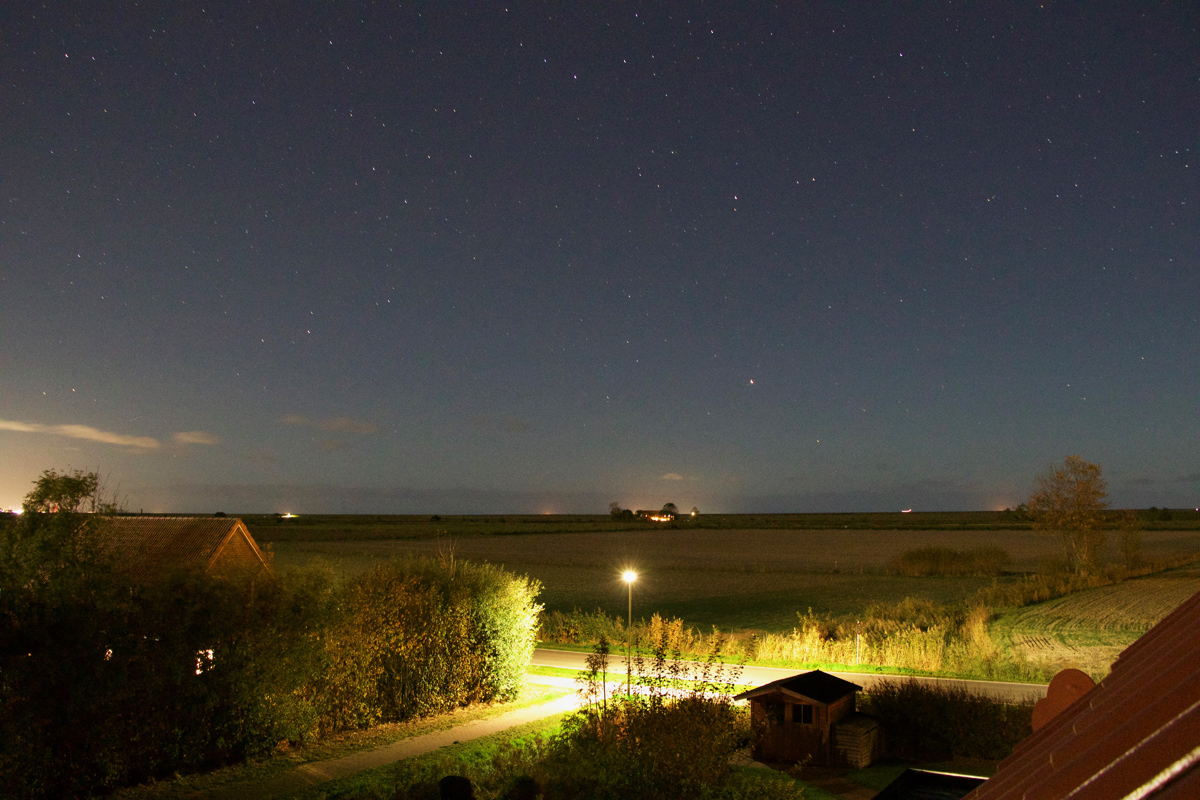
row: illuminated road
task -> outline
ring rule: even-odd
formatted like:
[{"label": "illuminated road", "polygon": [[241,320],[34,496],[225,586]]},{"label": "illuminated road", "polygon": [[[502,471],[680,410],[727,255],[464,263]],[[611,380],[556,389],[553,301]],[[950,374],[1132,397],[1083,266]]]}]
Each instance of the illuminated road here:
[{"label": "illuminated road", "polygon": [[[912,677],[919,682],[963,688],[975,694],[990,696],[1008,702],[1015,702],[1028,699],[1036,700],[1046,696],[1047,685],[923,677]],[[531,665],[578,670],[586,669],[585,661],[587,653],[541,648],[536,648],[531,661]],[[806,671],[752,666],[745,666],[736,683],[757,686]],[[845,672],[831,672],[831,674],[861,686],[868,691],[879,682],[903,680],[911,676],[900,676]],[[614,652],[610,657],[610,673],[615,672],[625,673],[625,660],[623,655]],[[695,662],[679,662],[685,674],[694,675],[707,665]]]}]

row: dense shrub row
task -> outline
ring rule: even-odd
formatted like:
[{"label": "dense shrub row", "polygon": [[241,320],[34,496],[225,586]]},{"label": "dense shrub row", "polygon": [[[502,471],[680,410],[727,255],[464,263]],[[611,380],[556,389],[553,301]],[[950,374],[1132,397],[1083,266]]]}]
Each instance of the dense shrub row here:
[{"label": "dense shrub row", "polygon": [[1031,733],[1032,702],[1005,704],[952,685],[932,685],[912,680],[879,683],[859,700],[859,709],[878,718],[884,734],[885,749],[889,755],[915,760],[942,760],[955,757],[1002,759],[1011,754],[1014,746]]},{"label": "dense shrub row", "polygon": [[1011,567],[1011,559],[1008,552],[998,547],[984,547],[961,550],[938,547],[928,547],[908,551],[891,559],[886,569],[892,574],[919,577],[941,575],[976,575],[999,576]]},{"label": "dense shrub row", "polygon": [[205,768],[271,750],[284,740],[301,741],[332,731],[403,719],[472,702],[514,696],[534,642],[537,584],[489,566],[409,560],[384,565],[343,587],[321,572],[295,572],[274,578],[214,580],[195,575],[175,575],[149,585],[132,583],[103,561],[81,532],[82,516],[60,513],[34,516],[0,530],[0,796],[77,796],[154,777]]}]

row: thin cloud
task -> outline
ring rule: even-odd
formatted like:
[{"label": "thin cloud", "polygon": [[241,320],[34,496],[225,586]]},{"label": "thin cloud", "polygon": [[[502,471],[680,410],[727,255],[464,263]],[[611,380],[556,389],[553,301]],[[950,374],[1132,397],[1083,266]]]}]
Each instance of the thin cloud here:
[{"label": "thin cloud", "polygon": [[341,417],[322,419],[311,419],[301,414],[287,414],[282,418],[282,422],[287,425],[306,427],[315,427],[321,430],[333,432],[344,432],[362,435],[370,435],[378,432],[379,428],[373,423],[356,420],[346,417]]},{"label": "thin cloud", "polygon": [[678,473],[667,473],[659,477],[660,480],[679,481],[683,480],[683,476]]},{"label": "thin cloud", "polygon": [[346,432],[364,435],[374,434],[378,432],[378,426],[372,423],[359,421],[344,417],[330,419],[317,421],[317,426],[323,430],[330,431]]},{"label": "thin cloud", "polygon": [[98,429],[90,426],[74,424],[48,425],[7,420],[0,420],[0,430],[6,430],[54,435],[146,450],[160,448],[159,441],[151,437],[132,436]]},{"label": "thin cloud", "polygon": [[218,436],[201,431],[187,431],[174,434],[173,439],[176,444],[182,444],[216,445],[221,443],[222,440]]},{"label": "thin cloud", "polygon": [[498,432],[510,434],[525,434],[530,432],[534,429],[529,422],[519,416],[511,416],[499,417],[488,414],[478,414],[467,419],[466,424],[473,429],[489,432]]}]

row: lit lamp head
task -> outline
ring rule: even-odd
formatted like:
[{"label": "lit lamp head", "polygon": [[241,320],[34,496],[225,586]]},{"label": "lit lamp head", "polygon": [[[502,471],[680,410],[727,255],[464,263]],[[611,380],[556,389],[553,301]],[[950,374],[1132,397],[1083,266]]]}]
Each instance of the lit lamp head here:
[{"label": "lit lamp head", "polygon": [[637,573],[631,570],[627,570],[622,573],[622,578],[627,584],[631,584],[636,581],[637,577]]}]

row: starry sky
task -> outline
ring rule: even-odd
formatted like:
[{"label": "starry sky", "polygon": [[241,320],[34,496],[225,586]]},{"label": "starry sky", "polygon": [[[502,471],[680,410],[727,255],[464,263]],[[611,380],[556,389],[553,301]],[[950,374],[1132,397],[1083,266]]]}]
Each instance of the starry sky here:
[{"label": "starry sky", "polygon": [[300,3],[55,3],[5,2],[0,16],[0,508],[15,506],[44,468],[99,470],[132,510],[329,513],[605,513],[609,505],[752,512],[999,509],[1027,499],[1036,474],[1073,453],[1103,466],[1114,506],[1200,506],[1200,7],[1190,3]]}]

